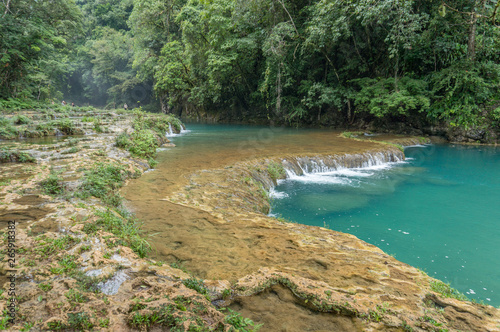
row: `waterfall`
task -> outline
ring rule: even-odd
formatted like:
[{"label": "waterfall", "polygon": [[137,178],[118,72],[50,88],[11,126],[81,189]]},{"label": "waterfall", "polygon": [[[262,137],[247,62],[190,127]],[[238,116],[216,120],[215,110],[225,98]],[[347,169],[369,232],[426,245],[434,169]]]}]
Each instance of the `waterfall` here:
[{"label": "waterfall", "polygon": [[166,133],[166,137],[172,137],[179,136],[186,133],[190,132],[190,130],[187,130],[184,125],[181,125],[180,132],[178,134],[174,132],[170,123],[168,125],[168,130]]},{"label": "waterfall", "polygon": [[172,129],[170,122],[168,125],[168,132],[167,130],[166,135],[167,137],[171,137],[175,135],[175,134]]},{"label": "waterfall", "polygon": [[324,156],[313,156],[293,157],[282,161],[282,164],[286,172],[288,178],[307,174],[324,173],[338,171],[342,169],[363,168],[386,165],[385,164],[393,162],[400,162],[404,160],[404,154],[400,151],[386,151],[384,152],[369,152],[357,154],[328,155]]},{"label": "waterfall", "polygon": [[[404,153],[398,150],[388,150],[383,152],[370,152],[354,154],[325,155],[309,156],[289,157],[281,161],[281,163],[285,171],[286,179],[295,181],[313,183],[323,183],[349,185],[358,181],[353,179],[372,176],[374,170],[387,168],[391,167],[391,163],[400,162],[405,161]],[[269,196],[275,198],[282,198],[287,196],[286,193],[276,191],[274,187],[276,183],[269,178],[263,179],[258,179],[269,192]]]}]

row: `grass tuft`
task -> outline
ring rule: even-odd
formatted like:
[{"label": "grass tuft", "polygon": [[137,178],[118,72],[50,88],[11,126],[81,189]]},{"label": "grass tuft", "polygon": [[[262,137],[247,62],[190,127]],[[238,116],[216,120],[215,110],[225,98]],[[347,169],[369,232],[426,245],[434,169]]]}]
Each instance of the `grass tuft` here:
[{"label": "grass tuft", "polygon": [[450,286],[451,285],[438,280],[435,281],[431,281],[430,285],[432,290],[437,293],[441,294],[443,297],[448,298],[452,298],[463,301],[467,301],[469,300],[466,296]]},{"label": "grass tuft", "polygon": [[96,214],[99,218],[93,223],[87,223],[82,230],[88,234],[93,234],[99,230],[103,230],[111,233],[117,236],[119,240],[116,244],[120,244],[128,246],[141,257],[145,257],[151,250],[150,244],[141,235],[140,224],[135,221],[131,216],[125,218],[109,209],[105,211],[97,211]]}]

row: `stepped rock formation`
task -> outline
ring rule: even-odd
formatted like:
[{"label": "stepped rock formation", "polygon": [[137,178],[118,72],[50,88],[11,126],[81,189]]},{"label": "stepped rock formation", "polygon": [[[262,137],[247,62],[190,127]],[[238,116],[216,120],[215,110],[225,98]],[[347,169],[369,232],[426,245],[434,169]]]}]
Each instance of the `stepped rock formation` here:
[{"label": "stepped rock formation", "polygon": [[[50,166],[59,169],[69,192],[79,187],[86,167],[98,163],[114,161],[132,171],[145,172],[148,167],[146,163],[113,146],[113,140],[121,131],[131,129],[128,118],[109,113],[105,115],[108,133],[86,136],[76,143],[80,151],[66,154],[67,143],[62,141],[49,145],[13,144],[33,154],[39,162],[30,165],[2,164],[2,181],[9,181],[0,188],[2,225],[5,235],[5,222],[13,218],[19,221],[16,238],[19,260],[17,286],[19,314],[17,324],[8,328],[13,331],[28,329],[32,331],[61,330],[140,331],[187,330],[196,326],[201,330],[231,331],[233,315],[217,309],[227,307],[262,325],[262,331],[500,331],[500,312],[493,307],[447,298],[431,289],[436,281],[417,269],[398,261],[378,248],[350,235],[323,228],[290,223],[267,216],[268,207],[267,192],[279,178],[306,173],[401,160],[404,156],[398,148],[373,142],[353,141],[331,135],[314,137],[323,148],[312,151],[310,146],[259,150],[259,155],[212,150],[205,154],[168,162],[168,170],[159,163],[157,171],[144,174],[121,189],[127,204],[144,223],[143,228],[155,249],[153,260],[141,258],[115,234],[103,230],[87,231],[100,218],[96,211],[103,210],[102,202],[94,198],[84,201],[71,197],[50,196],[39,191],[39,183],[48,176]],[[5,261],[0,268],[0,283],[8,285]],[[107,218],[119,217],[117,211],[110,211]],[[7,303],[0,300],[0,311]],[[278,173],[270,172],[271,167],[278,168]]]}]

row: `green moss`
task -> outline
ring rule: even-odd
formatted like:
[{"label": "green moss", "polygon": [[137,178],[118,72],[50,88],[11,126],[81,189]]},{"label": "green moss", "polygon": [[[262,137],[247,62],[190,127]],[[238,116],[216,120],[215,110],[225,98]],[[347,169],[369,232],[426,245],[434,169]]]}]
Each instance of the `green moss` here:
[{"label": "green moss", "polygon": [[81,149],[77,147],[73,147],[69,149],[62,152],[60,153],[63,154],[71,154],[81,151]]},{"label": "green moss", "polygon": [[358,138],[358,136],[363,134],[363,132],[343,132],[341,135],[346,138]]},{"label": "green moss", "polygon": [[395,148],[399,149],[402,152],[404,152],[404,147],[402,145],[398,144],[396,144],[388,142],[380,142],[391,146],[397,147]]},{"label": "green moss", "polygon": [[283,277],[276,277],[269,279],[265,282],[254,288],[249,290],[243,288],[239,288],[236,290],[244,291],[246,296],[247,295],[259,293],[266,289],[278,284],[288,288],[298,298],[302,300],[305,305],[313,307],[316,311],[323,312],[332,312],[337,314],[341,314],[345,316],[356,317],[363,317],[363,314],[351,306],[351,304],[347,302],[343,303],[330,302],[326,302],[316,295],[299,291],[297,286],[287,278]]}]

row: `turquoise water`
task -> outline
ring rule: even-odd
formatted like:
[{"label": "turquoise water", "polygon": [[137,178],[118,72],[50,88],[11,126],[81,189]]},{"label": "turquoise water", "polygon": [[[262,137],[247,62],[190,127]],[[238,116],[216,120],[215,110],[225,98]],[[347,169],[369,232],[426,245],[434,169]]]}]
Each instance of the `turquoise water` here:
[{"label": "turquoise water", "polygon": [[471,298],[496,306],[500,306],[500,150],[494,147],[477,147],[442,145],[433,145],[424,147],[410,147],[405,150],[406,162],[362,169],[346,170],[312,176],[292,178],[281,183],[274,189],[271,213],[299,223],[327,227],[331,229],[352,234],[379,247],[399,260],[422,269],[432,276],[447,282]]}]

